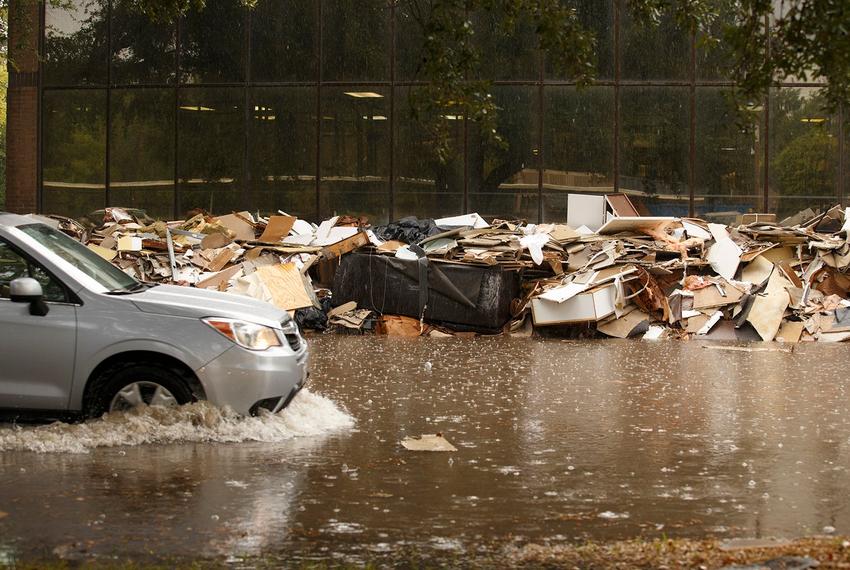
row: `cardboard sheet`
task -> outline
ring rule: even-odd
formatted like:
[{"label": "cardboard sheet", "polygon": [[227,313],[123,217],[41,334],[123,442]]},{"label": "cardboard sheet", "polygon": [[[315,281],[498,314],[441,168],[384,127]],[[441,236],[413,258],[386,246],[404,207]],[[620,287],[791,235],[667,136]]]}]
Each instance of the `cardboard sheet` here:
[{"label": "cardboard sheet", "polygon": [[283,238],[289,234],[295,222],[296,218],[291,216],[271,216],[265,229],[258,240],[266,243],[279,243]]},{"label": "cardboard sheet", "polygon": [[90,243],[87,247],[101,257],[107,261],[111,261],[117,256],[117,252],[115,250],[106,248],[96,244]]},{"label": "cardboard sheet", "polygon": [[[255,239],[254,227],[244,219],[234,214],[227,214],[229,215],[220,216],[215,219],[218,223],[230,230],[234,235],[234,239],[244,241],[250,241]],[[250,216],[250,212],[239,212],[244,217]]]}]

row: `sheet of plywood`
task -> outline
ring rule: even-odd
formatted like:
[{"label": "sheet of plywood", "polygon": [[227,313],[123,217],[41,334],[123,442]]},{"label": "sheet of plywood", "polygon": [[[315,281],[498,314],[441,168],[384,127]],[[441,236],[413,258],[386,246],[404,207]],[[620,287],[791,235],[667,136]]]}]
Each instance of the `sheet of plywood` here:
[{"label": "sheet of plywood", "polygon": [[294,262],[275,265],[261,266],[256,269],[257,276],[267,289],[271,297],[273,304],[286,310],[290,310],[312,306],[312,302],[305,288],[305,284],[302,276]]}]

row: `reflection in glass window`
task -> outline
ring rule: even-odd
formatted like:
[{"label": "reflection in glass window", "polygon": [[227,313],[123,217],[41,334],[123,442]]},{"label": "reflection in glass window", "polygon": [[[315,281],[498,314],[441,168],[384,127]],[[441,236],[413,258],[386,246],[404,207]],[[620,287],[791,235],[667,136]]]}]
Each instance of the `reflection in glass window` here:
[{"label": "reflection in glass window", "polygon": [[533,21],[527,16],[516,19],[512,26],[506,26],[504,13],[480,10],[474,15],[473,22],[475,33],[473,37],[480,54],[480,70],[481,78],[492,80],[537,80],[539,73],[539,42]]},{"label": "reflection in glass window", "polygon": [[[609,80],[614,78],[614,4],[615,0],[571,0],[568,4],[576,7],[577,12],[584,27],[594,33],[596,42],[596,65],[597,79]],[[546,76],[550,79],[570,79],[556,72],[551,64],[551,58],[547,57]]]},{"label": "reflection in glass window", "polygon": [[106,90],[78,90],[46,91],[43,95],[42,191],[44,211],[59,213],[71,217],[81,216],[104,206],[105,196]]},{"label": "reflection in glass window", "polygon": [[671,17],[665,16],[657,26],[642,25],[633,20],[625,1],[621,0],[621,75],[623,79],[632,80],[685,80],[689,79],[690,57],[690,35],[688,31],[678,27]]},{"label": "reflection in glass window", "polygon": [[[703,34],[698,33],[696,37],[696,78],[706,80],[729,80],[733,72],[735,61],[728,44],[724,42],[709,42]],[[723,28],[732,22],[733,16],[730,12],[721,11],[710,25],[710,35],[716,37],[722,33]]]},{"label": "reflection in glass window", "polygon": [[275,212],[279,209],[301,218],[316,219],[316,87],[276,87],[272,88],[256,88],[252,90],[249,125],[249,161],[251,189],[248,205],[251,211]]},{"label": "reflection in glass window", "polygon": [[107,0],[73,0],[72,2],[55,5],[51,2],[47,4],[45,19],[45,43],[44,80],[46,85],[62,85],[105,84],[107,76],[108,43]]},{"label": "reflection in glass window", "polygon": [[696,94],[696,148],[694,206],[696,215],[713,222],[733,224],[738,223],[738,213],[761,211],[761,194],[758,183],[763,151],[761,126],[758,120],[748,122],[745,116],[739,113],[729,91],[721,88],[698,88]]},{"label": "reflection in glass window", "polygon": [[688,172],[689,138],[689,94],[687,88],[661,87],[622,87],[621,92],[621,113],[619,183],[621,191],[641,199],[654,215],[687,215],[689,207]]},{"label": "reflection in glass window", "polygon": [[112,58],[111,80],[113,84],[141,84],[173,82],[176,74],[176,26],[154,23],[138,9],[137,3],[132,0],[114,0],[112,6],[111,40]]},{"label": "reflection in glass window", "polygon": [[614,87],[594,87],[578,90],[573,87],[545,87],[544,92],[544,160],[543,183],[543,222],[566,221],[568,193],[591,193],[596,194],[613,191],[613,141],[614,119]]},{"label": "reflection in glass window", "polygon": [[390,8],[387,0],[338,0],[331,3],[324,3],[322,10],[323,25],[322,38],[322,78],[326,81],[346,81],[389,80],[390,24]]},{"label": "reflection in glass window", "polygon": [[150,216],[169,218],[173,216],[174,182],[174,91],[170,89],[114,89],[111,96],[110,167],[110,204],[145,209]]},{"label": "reflection in glass window", "polygon": [[252,80],[260,82],[283,81],[307,81],[316,79],[317,69],[317,0],[261,0],[251,12],[251,56]]},{"label": "reflection in glass window", "polygon": [[424,29],[430,15],[430,0],[399,0],[395,11],[396,49],[396,78],[401,81],[419,79],[421,75],[421,67],[424,55]]},{"label": "reflection in glass window", "polygon": [[539,157],[537,88],[529,86],[495,86],[493,90],[493,96],[499,108],[498,121],[498,131],[504,141],[503,146],[488,141],[474,123],[470,121],[468,146],[469,210],[480,213],[484,218],[495,217],[510,219],[522,218],[533,222],[537,222],[539,197],[538,184],[538,171]]},{"label": "reflection in glass window", "polygon": [[244,184],[245,123],[244,106],[244,90],[240,88],[193,88],[181,90],[178,111],[178,166],[179,201],[178,216],[193,208],[201,208],[214,213],[226,212],[243,209],[245,205]]},{"label": "reflection in glass window", "polygon": [[816,88],[783,88],[771,90],[770,98],[770,127],[769,204],[779,218],[788,216],[808,207],[825,209],[838,202],[838,127],[836,119],[824,111],[823,102]]},{"label": "reflection in glass window", "polygon": [[245,37],[244,33],[247,10],[241,0],[216,0],[211,2],[207,2],[202,10],[194,10],[185,17],[181,29],[181,52],[180,61],[182,81],[190,83],[216,83],[239,82],[245,80]]},{"label": "reflection in glass window", "polygon": [[0,240],[0,298],[6,299],[10,298],[10,284],[13,280],[24,277],[35,278],[41,286],[44,300],[50,302],[67,302],[67,297],[64,287],[56,280],[40,265],[25,258],[4,242]]},{"label": "reflection in glass window", "polygon": [[320,126],[321,164],[321,216],[326,217],[333,213],[367,216],[373,224],[388,221],[390,135],[388,90],[376,87],[324,88],[322,94]]},{"label": "reflection in glass window", "polygon": [[412,215],[419,217],[442,217],[463,213],[463,116],[458,114],[446,116],[450,126],[451,156],[447,161],[440,161],[424,122],[431,119],[424,117],[419,117],[415,111],[415,88],[396,88],[396,132],[394,148],[395,154],[394,217],[399,218]]}]

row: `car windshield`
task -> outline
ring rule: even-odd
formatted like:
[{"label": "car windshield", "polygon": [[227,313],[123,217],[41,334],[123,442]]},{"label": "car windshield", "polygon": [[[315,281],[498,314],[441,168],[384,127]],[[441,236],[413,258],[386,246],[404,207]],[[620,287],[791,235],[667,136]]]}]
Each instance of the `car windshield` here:
[{"label": "car windshield", "polygon": [[91,250],[63,233],[43,224],[37,223],[18,227],[18,229],[59,257],[95,281],[110,292],[129,292],[143,289],[144,285],[108,262]]}]

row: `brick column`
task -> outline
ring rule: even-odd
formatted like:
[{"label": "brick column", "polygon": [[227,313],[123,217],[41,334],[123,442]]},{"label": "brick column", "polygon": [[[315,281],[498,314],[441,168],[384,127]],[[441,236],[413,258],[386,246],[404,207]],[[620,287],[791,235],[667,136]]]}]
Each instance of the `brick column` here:
[{"label": "brick column", "polygon": [[38,40],[40,32],[40,3],[36,0],[11,0],[9,4],[9,28],[8,57],[9,84],[7,92],[7,121],[6,134],[7,140],[6,199],[5,210],[20,213],[36,212],[38,205],[38,116],[39,111],[38,78],[39,71]]}]

